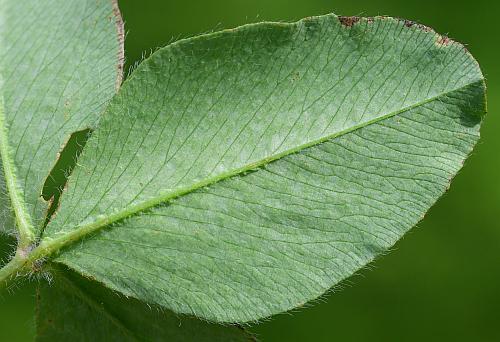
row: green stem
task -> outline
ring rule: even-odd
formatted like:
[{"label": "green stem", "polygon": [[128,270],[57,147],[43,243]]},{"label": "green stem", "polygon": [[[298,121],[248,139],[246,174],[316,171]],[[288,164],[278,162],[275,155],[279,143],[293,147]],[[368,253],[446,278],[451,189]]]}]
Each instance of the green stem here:
[{"label": "green stem", "polygon": [[4,267],[0,269],[0,289],[8,287],[9,283],[15,280],[16,277],[25,269],[28,264],[27,261],[27,257],[23,256],[18,252]]}]

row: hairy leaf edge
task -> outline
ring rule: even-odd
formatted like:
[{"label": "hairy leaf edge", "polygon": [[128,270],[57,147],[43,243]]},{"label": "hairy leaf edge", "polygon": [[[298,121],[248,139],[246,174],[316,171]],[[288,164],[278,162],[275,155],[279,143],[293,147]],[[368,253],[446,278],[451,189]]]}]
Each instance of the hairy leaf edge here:
[{"label": "hairy leaf edge", "polygon": [[[439,34],[430,27],[403,19],[384,16],[382,17],[375,17],[404,23],[405,27],[421,30],[436,35],[436,44],[445,47],[454,44],[461,48],[466,55],[475,63],[480,76],[477,80],[406,107],[373,120],[315,141],[262,160],[261,163],[254,163],[227,173],[199,183],[199,187],[186,191],[180,190],[169,196],[131,214],[118,218],[114,221],[83,234],[82,238],[112,224],[132,216],[138,212],[145,211],[189,193],[231,177],[260,168],[287,155],[298,153],[304,150],[370,125],[379,122],[423,105],[468,88],[478,87],[477,91],[482,93],[481,101],[477,112],[467,114],[480,116],[479,127],[481,127],[482,120],[487,112],[487,91],[486,82],[479,65],[464,45]],[[311,299],[299,306],[295,306],[283,311],[272,313],[268,316],[248,321],[220,321],[200,318],[207,321],[222,324],[232,324],[236,323],[248,326],[277,314],[281,314],[304,307],[316,301],[321,297],[337,289],[341,283],[373,262],[380,256],[375,256],[351,275],[347,276],[318,296]],[[143,61],[145,62],[159,51],[187,41],[191,41],[232,32],[239,29],[263,24],[274,25],[281,27],[285,27],[324,16],[306,18],[294,23],[264,22],[244,25],[239,27],[179,40],[158,50]],[[325,16],[335,16],[345,27],[350,27],[362,20],[373,21],[374,18],[344,17],[331,14]],[[65,266],[86,277],[84,270],[80,270],[72,266],[55,260],[55,263]],[[437,198],[430,207],[434,205],[449,188],[457,173],[448,180],[445,190]],[[104,286],[116,291],[120,291],[107,284],[99,282]],[[474,144],[462,163],[469,157],[475,144]],[[417,223],[413,227],[424,219],[425,213]],[[132,74],[126,81],[131,79],[136,75]],[[66,246],[60,246],[56,251]],[[78,238],[69,244],[80,239]],[[398,240],[404,237],[403,235]]]}]

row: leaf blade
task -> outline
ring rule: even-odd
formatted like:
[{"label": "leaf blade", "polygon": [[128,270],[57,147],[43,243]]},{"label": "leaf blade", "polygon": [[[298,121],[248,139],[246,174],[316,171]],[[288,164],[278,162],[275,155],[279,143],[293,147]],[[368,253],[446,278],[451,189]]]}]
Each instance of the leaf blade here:
[{"label": "leaf blade", "polygon": [[[484,110],[484,80],[475,60],[458,44],[443,40],[439,35],[391,18],[363,19],[349,26],[335,16],[324,16],[292,24],[259,24],[179,42],[158,52],[138,68],[109,107],[105,118],[84,152],[58,216],[47,228],[47,247],[56,250],[91,233],[99,233],[63,251],[55,260],[96,278],[112,288],[148,302],[158,303],[175,311],[194,314],[215,321],[251,321],[299,306],[318,296],[389,247],[418,220],[446,188],[479,137],[480,118]],[[354,163],[357,169],[384,170],[384,177],[365,179],[367,190],[358,186],[357,179],[335,160],[321,159],[337,154],[344,164]],[[382,153],[413,161],[399,166],[409,177],[399,179],[395,160],[384,160]],[[330,171],[330,178],[323,175],[324,185],[310,185],[316,176],[308,167]],[[372,151],[360,141],[350,146],[365,133],[381,149]],[[302,190],[314,205],[304,208],[287,196],[299,198]],[[271,236],[286,236],[286,222],[295,241],[272,241]],[[366,148],[372,157],[334,145],[342,141],[351,149]],[[321,237],[330,235],[340,246],[323,246]],[[342,193],[328,186],[339,181],[344,176]],[[300,243],[324,250],[321,258]],[[280,268],[284,264],[301,282],[296,282]],[[385,208],[378,199],[389,193],[393,192]],[[375,192],[365,204],[361,190]],[[313,201],[315,194],[325,201],[326,208]],[[288,190],[288,194],[268,193],[274,188]],[[394,176],[402,189],[390,184]],[[358,207],[365,211],[364,218],[355,212]],[[402,222],[384,216],[385,210]],[[343,213],[354,222],[342,222]],[[322,148],[336,151],[325,156]],[[400,208],[402,199],[411,209]],[[322,224],[317,233],[310,227]],[[290,176],[277,181],[282,172]],[[207,80],[218,75],[213,85]],[[330,225],[344,231],[330,231]],[[387,149],[387,143],[400,150]],[[412,187],[422,192],[411,194]],[[240,205],[250,199],[249,207]],[[366,225],[369,231],[358,231]]]},{"label": "leaf blade", "polygon": [[[58,153],[72,132],[95,124],[96,119],[121,82],[123,39],[121,35],[119,12],[114,1],[59,1],[47,0],[32,2],[1,0],[0,5],[0,71],[3,81],[1,87],[5,130],[2,134],[9,153],[4,153],[4,162],[12,166],[12,172],[16,174],[15,186],[18,190],[20,206],[10,201],[8,193],[2,191],[2,207],[9,207],[9,203],[18,207],[25,207],[23,216],[28,218],[32,238],[37,237],[43,225],[48,203],[41,198],[44,179],[56,162]],[[7,212],[2,223],[2,231],[13,233],[12,219]]]}]

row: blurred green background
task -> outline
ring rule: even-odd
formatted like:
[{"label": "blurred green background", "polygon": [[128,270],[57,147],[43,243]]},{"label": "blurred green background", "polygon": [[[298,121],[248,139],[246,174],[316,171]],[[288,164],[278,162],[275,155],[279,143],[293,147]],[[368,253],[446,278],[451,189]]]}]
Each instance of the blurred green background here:
[{"label": "blurred green background", "polygon": [[[127,66],[132,65],[153,50],[177,39],[209,31],[262,20],[292,21],[307,16],[333,12],[343,15],[389,15],[418,21],[465,44],[480,63],[488,82],[488,101],[489,113],[482,129],[482,139],[463,169],[455,179],[450,190],[430,211],[424,220],[397,244],[392,251],[343,284],[343,290],[326,296],[310,307],[275,317],[250,328],[264,341],[500,341],[500,182],[498,175],[500,164],[500,123],[500,33],[499,24],[500,2],[483,0],[469,1],[324,0],[213,0],[207,1],[119,0],[126,27],[127,34],[126,45]],[[3,294],[0,300],[0,341],[30,341],[34,334],[34,285],[28,284],[12,294]],[[9,242],[0,240],[0,250],[7,251]]]}]

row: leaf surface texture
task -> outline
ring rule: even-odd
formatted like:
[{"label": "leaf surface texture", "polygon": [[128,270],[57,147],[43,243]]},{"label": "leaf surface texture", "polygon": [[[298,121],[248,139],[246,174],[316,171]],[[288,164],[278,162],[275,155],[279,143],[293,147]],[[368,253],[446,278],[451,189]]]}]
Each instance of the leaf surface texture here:
[{"label": "leaf surface texture", "polygon": [[128,296],[214,321],[233,322],[252,321],[303,305],[321,295],[384,252],[421,219],[430,206],[442,195],[479,138],[481,116],[485,110],[485,82],[477,64],[464,47],[422,26],[390,18],[348,19],[332,15],[310,18],[292,24],[262,23],[179,41],[154,53],[136,69],[110,104],[79,159],[55,219],[48,225],[42,243],[65,246],[55,260]]}]

